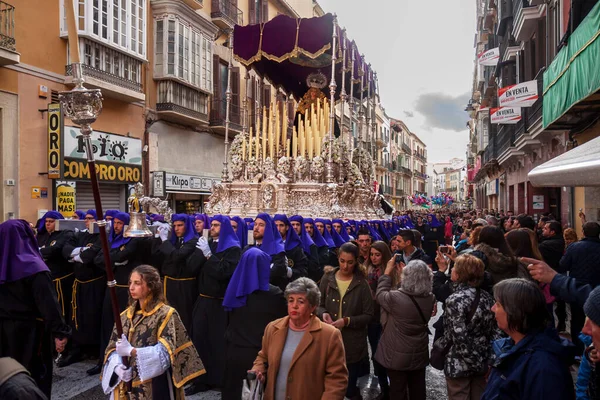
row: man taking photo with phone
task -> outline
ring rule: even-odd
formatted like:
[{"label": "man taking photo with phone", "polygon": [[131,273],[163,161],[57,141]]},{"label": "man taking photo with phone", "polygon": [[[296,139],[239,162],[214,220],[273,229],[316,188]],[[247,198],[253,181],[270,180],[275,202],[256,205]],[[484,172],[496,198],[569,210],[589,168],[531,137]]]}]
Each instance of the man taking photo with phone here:
[{"label": "man taking photo with phone", "polygon": [[426,262],[430,261],[428,257],[421,248],[418,248],[413,245],[415,239],[414,234],[411,230],[401,230],[397,236],[398,247],[401,251],[402,261],[406,264],[412,260],[421,260]]}]

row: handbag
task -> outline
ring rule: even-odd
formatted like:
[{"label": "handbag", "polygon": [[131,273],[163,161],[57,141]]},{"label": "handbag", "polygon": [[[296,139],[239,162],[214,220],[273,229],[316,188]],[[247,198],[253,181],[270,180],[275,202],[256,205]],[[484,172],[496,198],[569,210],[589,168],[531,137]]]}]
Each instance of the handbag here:
[{"label": "handbag", "polygon": [[258,380],[255,373],[249,371],[247,378],[243,380],[243,383],[241,400],[262,400],[264,395],[264,384]]},{"label": "handbag", "polygon": [[[445,347],[436,346],[436,344],[433,345],[430,357],[430,365],[434,368],[440,370],[444,370],[445,361],[446,357],[450,350],[453,344],[452,340],[448,340],[448,342]],[[479,287],[476,291],[476,294],[470,310],[466,317],[465,325],[468,325],[473,317],[477,309],[480,299],[480,290]]]}]

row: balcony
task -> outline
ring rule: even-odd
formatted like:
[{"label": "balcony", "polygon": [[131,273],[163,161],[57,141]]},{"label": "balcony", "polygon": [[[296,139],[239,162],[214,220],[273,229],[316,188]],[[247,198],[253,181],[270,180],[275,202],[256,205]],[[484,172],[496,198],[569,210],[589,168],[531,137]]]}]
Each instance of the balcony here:
[{"label": "balcony", "polygon": [[0,66],[19,64],[20,60],[20,54],[16,51],[15,28],[15,20],[14,18],[15,8],[11,5],[0,0]]},{"label": "balcony", "polygon": [[514,145],[514,139],[515,125],[503,125],[499,128],[498,135],[496,140],[497,146],[497,154],[499,158]]},{"label": "balcony", "polygon": [[183,0],[183,3],[187,4],[190,7],[194,10],[196,11],[202,9],[203,7],[203,0]]},{"label": "balcony", "polygon": [[[209,124],[213,131],[223,134],[225,133],[226,117],[226,99],[220,98],[212,100],[211,106]],[[230,131],[241,132],[242,128],[241,123],[241,108],[232,102],[230,104],[230,120],[229,127]]]},{"label": "balcony", "polygon": [[208,123],[207,107],[208,95],[200,91],[171,80],[158,81],[157,88],[158,95],[156,107],[157,115],[163,120],[194,127],[206,127]]},{"label": "balcony", "polygon": [[[101,89],[104,97],[114,98],[127,102],[136,102],[146,100],[142,84],[142,66],[143,62],[124,53],[94,41],[84,38],[80,38],[80,49],[82,49],[82,65],[87,87]],[[72,75],[71,65],[66,65],[65,84],[74,87]]]},{"label": "balcony", "polygon": [[236,6],[236,2],[229,0],[212,0],[212,5],[211,16],[213,23],[222,29],[232,28],[235,25],[243,25],[243,12]]},{"label": "balcony", "polygon": [[427,179],[427,175],[426,174],[421,172],[417,170],[414,170],[414,176],[417,178],[425,180]]},{"label": "balcony", "polygon": [[413,153],[414,157],[415,157],[420,160],[426,162],[426,158],[425,155],[418,153],[420,152],[414,151]]},{"label": "balcony", "polygon": [[541,68],[534,79],[537,80],[538,99],[530,108],[526,109],[527,111],[526,115],[527,119],[527,129],[528,129],[535,124],[542,118],[543,98],[543,93],[544,89],[543,84],[543,74],[546,68]]},{"label": "balcony", "polygon": [[495,136],[494,138],[490,140],[484,151],[483,158],[483,164],[485,164],[494,160],[497,159],[497,149],[495,143]]},{"label": "balcony", "polygon": [[404,196],[405,194],[404,190],[400,189],[395,189],[395,196]]},{"label": "balcony", "polygon": [[412,155],[412,151],[411,148],[408,144],[404,143],[402,143],[402,147],[401,145],[403,151],[410,155],[411,153]]},{"label": "balcony", "polygon": [[[497,0],[498,8],[498,23],[497,28],[496,35],[500,36],[504,36],[511,21],[513,17],[513,0],[504,0]],[[515,2],[520,0],[514,0]]]},{"label": "balcony", "polygon": [[406,175],[411,176],[412,176],[412,171],[408,168],[402,166],[398,168],[399,172],[400,172]]},{"label": "balcony", "polygon": [[516,40],[520,42],[528,40],[537,28],[539,20],[545,15],[546,9],[546,5],[543,1],[540,5],[531,5],[532,1],[526,0],[514,0],[513,9],[514,20],[513,27],[513,31],[512,33]]}]

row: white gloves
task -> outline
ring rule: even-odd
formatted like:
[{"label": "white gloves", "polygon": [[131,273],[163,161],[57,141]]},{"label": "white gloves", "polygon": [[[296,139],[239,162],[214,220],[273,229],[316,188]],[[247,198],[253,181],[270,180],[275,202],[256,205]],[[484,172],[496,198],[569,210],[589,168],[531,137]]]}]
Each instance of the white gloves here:
[{"label": "white gloves", "polygon": [[157,230],[160,238],[163,242],[167,240],[168,238],[169,233],[170,229],[168,226],[164,225],[157,227]]},{"label": "white gloves", "polygon": [[291,268],[289,267],[287,267],[287,278],[289,279],[291,278],[293,273]]},{"label": "white gloves", "polygon": [[133,346],[129,343],[125,335],[126,334],[122,334],[121,339],[117,340],[116,345],[116,351],[119,356],[124,357],[129,357],[131,354],[132,349],[133,351]]},{"label": "white gloves", "polygon": [[196,247],[202,251],[204,255],[207,259],[211,257],[212,253],[210,249],[210,247],[206,238],[204,237],[200,237],[197,242]]},{"label": "white gloves", "polygon": [[127,382],[131,381],[133,376],[132,375],[132,368],[127,368],[122,364],[118,364],[115,368],[114,372],[122,381]]},{"label": "white gloves", "polygon": [[77,255],[72,258],[73,262],[76,262],[83,263],[83,262],[80,255],[79,254]]}]

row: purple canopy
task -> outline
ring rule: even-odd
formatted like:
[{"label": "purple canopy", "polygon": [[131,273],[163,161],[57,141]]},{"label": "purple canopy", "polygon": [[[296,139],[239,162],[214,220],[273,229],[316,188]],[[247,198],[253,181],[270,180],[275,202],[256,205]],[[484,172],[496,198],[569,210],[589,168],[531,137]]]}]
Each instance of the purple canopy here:
[{"label": "purple canopy", "polygon": [[[266,77],[277,87],[283,87],[286,92],[291,93],[297,98],[302,97],[308,89],[306,79],[310,74],[320,70],[330,82],[331,78],[331,65],[333,26],[333,15],[327,14],[321,17],[295,19],[284,15],[277,16],[266,23],[246,26],[235,25],[233,45],[235,58],[245,66],[254,68],[260,75]],[[369,78],[371,82],[371,93],[375,93],[375,84],[372,70],[362,62],[359,51],[354,43],[346,38],[346,92],[350,93],[350,71],[353,48],[355,57],[354,78],[355,76],[354,96],[359,99],[361,87],[359,77],[361,71],[366,73],[363,89],[365,97]],[[338,27],[336,78],[339,92],[342,80],[342,57],[343,53],[342,30]],[[328,85],[323,91],[328,96]]]}]

